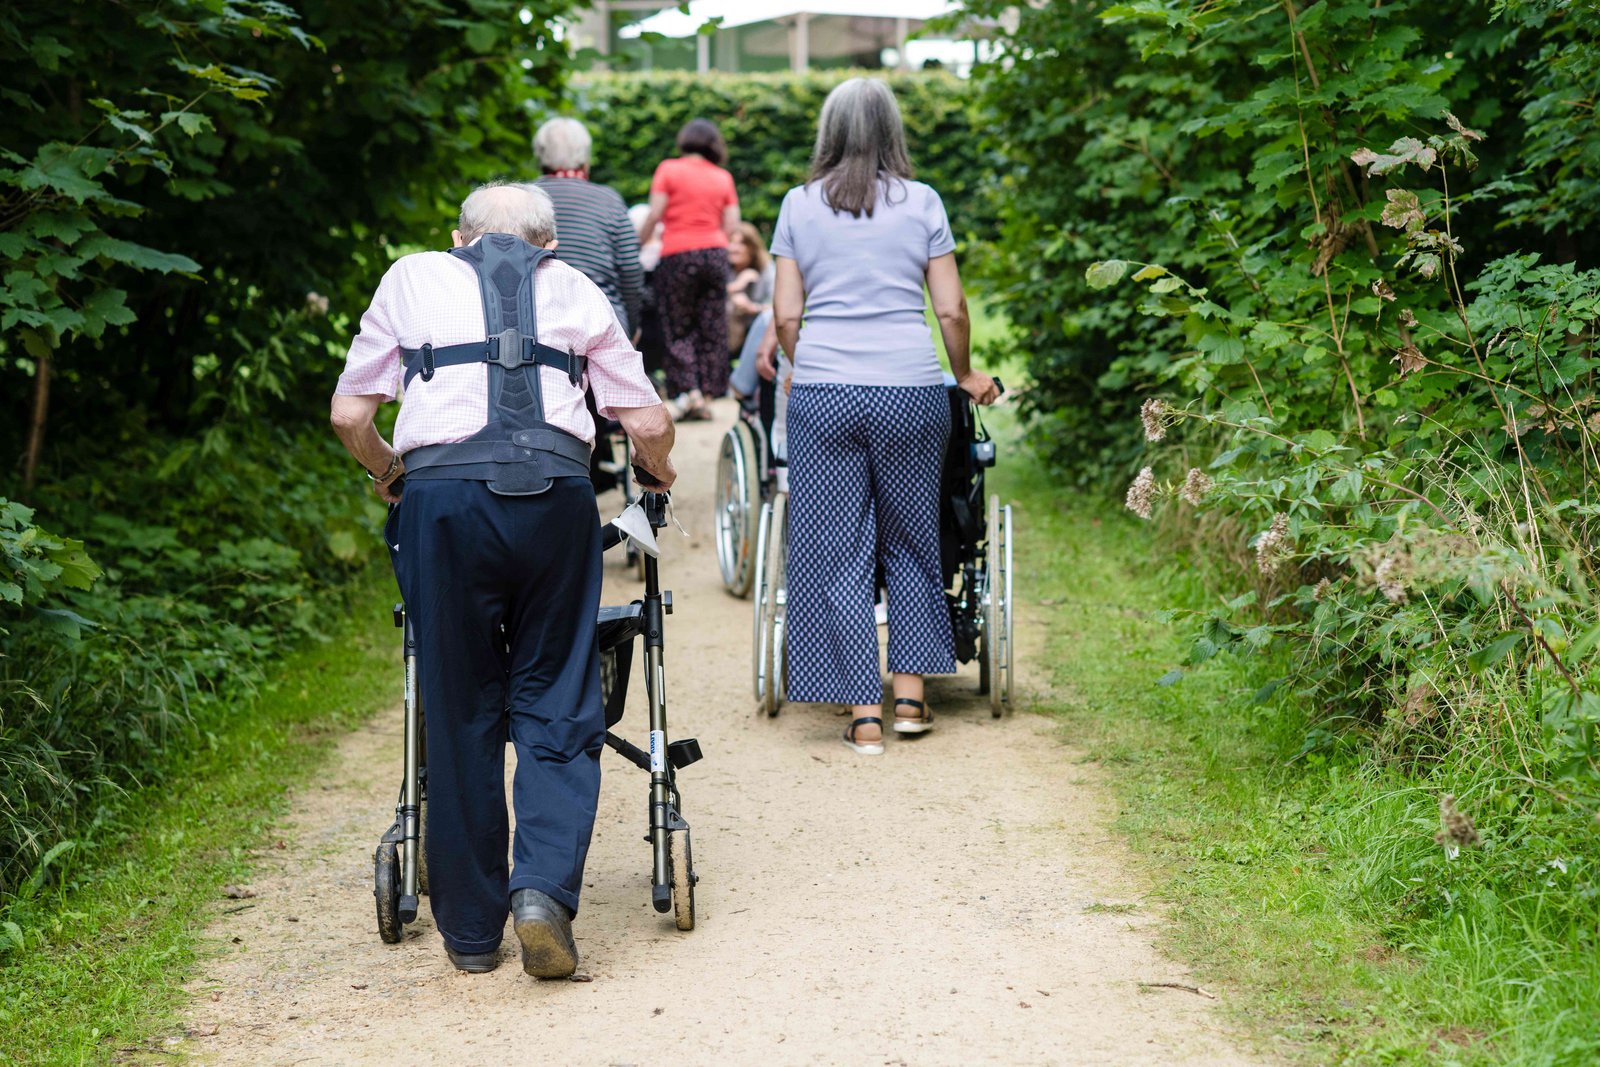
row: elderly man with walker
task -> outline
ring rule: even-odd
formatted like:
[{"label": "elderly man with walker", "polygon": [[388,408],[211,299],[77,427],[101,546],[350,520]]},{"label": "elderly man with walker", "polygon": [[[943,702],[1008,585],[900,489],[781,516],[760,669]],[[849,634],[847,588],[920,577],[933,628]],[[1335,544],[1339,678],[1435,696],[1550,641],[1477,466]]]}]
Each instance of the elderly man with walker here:
[{"label": "elderly man with walker", "polygon": [[[604,728],[595,623],[601,587],[601,533],[588,469],[594,427],[583,400],[586,386],[602,415],[618,419],[633,444],[635,463],[659,490],[673,483],[673,426],[606,296],[584,274],[552,258],[557,228],[551,200],[536,188],[493,184],[474,191],[463,204],[452,250],[405,255],[388,270],[361,322],[331,404],[333,429],[391,507],[384,534],[418,644],[428,755],[427,861],[433,914],[452,965],[465,972],[493,971],[509,911],[527,974],[546,979],[572,975],[579,960],[571,931],[596,812]],[[509,867],[503,755],[508,737],[517,754],[513,786],[515,830]],[[405,393],[391,447],[372,423],[378,406],[397,397]]]}]

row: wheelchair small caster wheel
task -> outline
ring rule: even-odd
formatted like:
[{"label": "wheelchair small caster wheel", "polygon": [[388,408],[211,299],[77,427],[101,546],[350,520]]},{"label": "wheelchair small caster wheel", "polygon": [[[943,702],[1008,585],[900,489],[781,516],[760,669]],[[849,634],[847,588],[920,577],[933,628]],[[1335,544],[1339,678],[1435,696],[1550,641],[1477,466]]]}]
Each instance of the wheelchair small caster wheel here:
[{"label": "wheelchair small caster wheel", "polygon": [[374,890],[379,933],[383,942],[391,944],[399,943],[403,936],[403,925],[400,912],[400,864],[397,846],[389,841],[378,844],[374,859]]},{"label": "wheelchair small caster wheel", "polygon": [[694,886],[697,879],[693,871],[689,829],[673,831],[669,838],[672,904],[676,927],[680,930],[687,931],[695,929],[696,919],[694,893]]}]

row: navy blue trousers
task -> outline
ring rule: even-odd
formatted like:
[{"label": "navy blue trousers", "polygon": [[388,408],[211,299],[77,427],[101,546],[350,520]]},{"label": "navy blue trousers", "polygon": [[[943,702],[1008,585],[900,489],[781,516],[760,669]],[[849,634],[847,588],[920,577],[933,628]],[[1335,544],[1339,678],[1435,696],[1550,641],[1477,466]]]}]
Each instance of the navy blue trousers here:
[{"label": "navy blue trousers", "polygon": [[793,386],[787,416],[790,499],[787,616],[788,699],[798,702],[879,704],[883,697],[873,605],[875,580],[880,564],[886,581],[889,619],[888,668],[891,672],[935,674],[955,672],[953,642],[940,562],[939,505],[945,447],[950,431],[949,403],[944,386],[892,387],[811,384]]},{"label": "navy blue trousers", "polygon": [[[445,942],[458,952],[486,953],[500,944],[512,890],[534,887],[576,912],[596,811],[605,728],[597,656],[596,617],[601,588],[600,532],[592,486],[586,478],[566,477],[538,496],[500,497],[476,480],[412,481],[391,514],[386,532],[399,586],[418,641],[418,679],[426,720],[428,817],[427,848],[431,911]],[[508,738],[517,754],[512,796],[516,822],[509,870],[507,860],[508,822],[504,788],[505,747]]]}]

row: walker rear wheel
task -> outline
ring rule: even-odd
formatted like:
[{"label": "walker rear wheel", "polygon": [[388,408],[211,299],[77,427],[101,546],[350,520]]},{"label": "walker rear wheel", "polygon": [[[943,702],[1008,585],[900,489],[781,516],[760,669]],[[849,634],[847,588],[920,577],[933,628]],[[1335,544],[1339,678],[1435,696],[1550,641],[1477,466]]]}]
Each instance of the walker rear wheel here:
[{"label": "walker rear wheel", "polygon": [[693,870],[690,831],[686,828],[671,832],[669,839],[669,860],[671,875],[672,900],[676,927],[684,931],[694,930],[696,923],[694,888],[697,879]]},{"label": "walker rear wheel", "polygon": [[757,447],[754,435],[748,423],[741,418],[724,436],[718,462],[715,513],[717,554],[723,582],[730,593],[741,598],[749,593],[754,577],[753,552],[760,497]]},{"label": "walker rear wheel", "polygon": [[403,935],[403,924],[400,918],[400,866],[397,846],[390,841],[378,844],[374,859],[374,888],[379,935],[382,940],[388,944],[400,943]]},{"label": "walker rear wheel", "polygon": [[418,818],[418,838],[417,842],[418,858],[417,866],[418,876],[418,895],[429,895],[429,885],[426,848],[427,836],[427,817],[428,805],[427,800],[423,799],[420,804]]}]

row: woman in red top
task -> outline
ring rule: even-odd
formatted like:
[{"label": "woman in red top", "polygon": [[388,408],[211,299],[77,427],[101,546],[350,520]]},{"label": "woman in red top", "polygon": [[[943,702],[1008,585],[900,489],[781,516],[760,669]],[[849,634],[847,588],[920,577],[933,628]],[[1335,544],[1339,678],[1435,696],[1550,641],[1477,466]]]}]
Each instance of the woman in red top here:
[{"label": "woman in red top", "polygon": [[658,221],[664,225],[661,255],[655,278],[667,348],[666,370],[668,394],[676,398],[680,417],[710,418],[707,401],[727,393],[729,371],[726,307],[729,241],[741,223],[733,177],[721,166],[726,160],[726,146],[716,125],[701,117],[684,125],[676,139],[679,157],[663,161],[655,172],[650,191],[649,213],[639,226],[640,235],[652,235]]}]

